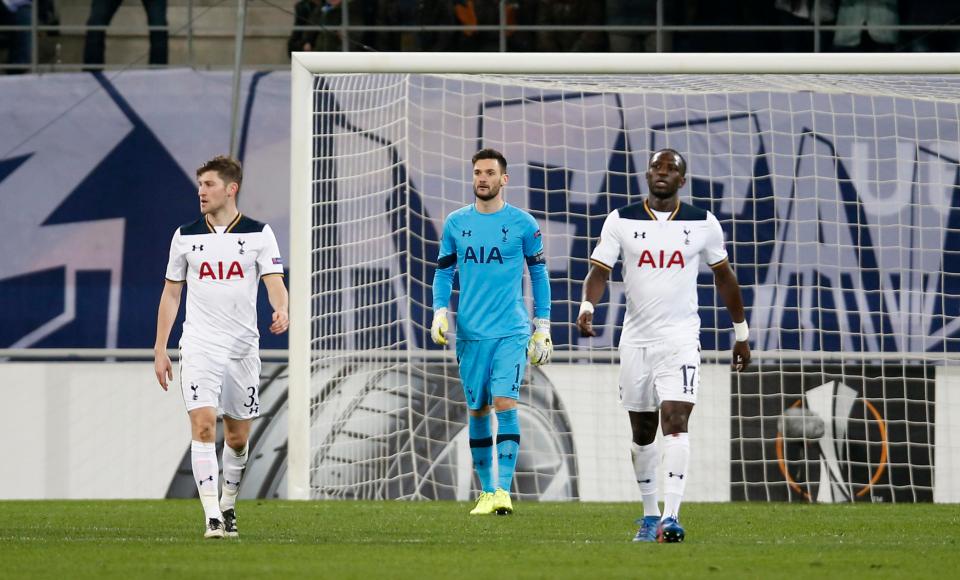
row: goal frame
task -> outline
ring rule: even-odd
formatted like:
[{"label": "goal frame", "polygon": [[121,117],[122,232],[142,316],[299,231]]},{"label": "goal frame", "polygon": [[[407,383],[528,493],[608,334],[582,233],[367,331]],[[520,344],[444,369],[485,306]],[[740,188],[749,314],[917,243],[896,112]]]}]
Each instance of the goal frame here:
[{"label": "goal frame", "polygon": [[296,52],[291,54],[290,210],[290,298],[288,422],[287,473],[288,499],[310,499],[310,372],[311,356],[310,320],[311,270],[301,267],[311,263],[311,207],[313,80],[315,74],[331,73],[586,74],[960,74],[960,53],[641,53],[631,54],[609,53],[354,53]]}]

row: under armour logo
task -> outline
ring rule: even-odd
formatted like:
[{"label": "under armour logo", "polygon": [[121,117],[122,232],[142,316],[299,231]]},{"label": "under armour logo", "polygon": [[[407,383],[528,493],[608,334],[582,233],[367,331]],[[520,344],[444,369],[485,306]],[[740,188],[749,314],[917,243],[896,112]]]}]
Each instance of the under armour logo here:
[{"label": "under armour logo", "polygon": [[504,242],[508,241],[507,235],[509,230],[506,226],[502,226],[501,230],[503,235],[502,240]]},{"label": "under armour logo", "polygon": [[192,245],[192,251],[203,251],[204,247],[201,243],[200,245]]},{"label": "under armour logo", "polygon": [[501,453],[497,455],[499,459],[504,459],[504,458],[513,460],[512,459],[514,458],[514,454],[510,453],[509,454]]},{"label": "under armour logo", "polygon": [[201,487],[205,482],[212,482],[213,480],[213,476],[211,475],[212,476],[208,476],[208,478],[202,479],[198,481],[198,483]]},{"label": "under armour logo", "polygon": [[519,386],[518,384],[514,384],[512,387],[512,391],[517,392],[519,391]]},{"label": "under armour logo", "polygon": [[226,479],[224,479],[224,481],[225,485],[234,486],[234,487],[238,487],[240,482],[238,481],[232,482]]},{"label": "under armour logo", "polygon": [[239,253],[241,255],[245,253],[244,248],[245,241],[241,240],[237,240],[238,245],[240,246]]},{"label": "under armour logo", "polygon": [[680,473],[668,472],[668,476],[672,478],[672,477],[676,477],[680,479],[682,479],[684,478],[684,474]]},{"label": "under armour logo", "polygon": [[646,237],[646,232],[634,232],[634,239],[639,238],[641,238],[645,239]]},{"label": "under armour logo", "polygon": [[486,462],[485,461],[481,459],[474,462],[476,467],[484,467]]},{"label": "under armour logo", "polygon": [[651,483],[652,481],[652,479],[646,479],[642,480],[637,480],[637,483],[645,484],[646,483]]},{"label": "under armour logo", "polygon": [[685,228],[684,227],[683,232],[686,237],[685,241],[685,245],[690,245],[690,243],[689,236],[691,232],[687,229]]},{"label": "under armour logo", "polygon": [[683,394],[693,394],[694,392],[694,387],[688,387],[684,386],[683,389]]},{"label": "under armour logo", "polygon": [[200,386],[191,383],[190,388],[193,392],[192,399],[194,401],[198,400],[198,387]]},{"label": "under armour logo", "polygon": [[462,237],[471,237],[472,235],[472,230],[462,230]]}]

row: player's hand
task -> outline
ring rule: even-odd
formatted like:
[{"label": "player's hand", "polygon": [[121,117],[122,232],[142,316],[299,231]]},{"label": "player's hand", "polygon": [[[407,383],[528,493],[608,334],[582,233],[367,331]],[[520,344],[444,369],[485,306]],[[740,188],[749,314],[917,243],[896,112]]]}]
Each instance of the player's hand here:
[{"label": "player's hand", "polygon": [[171,360],[165,351],[155,353],[155,375],[160,385],[164,391],[168,390],[168,380],[173,381],[172,365]]},{"label": "player's hand", "polygon": [[528,359],[533,366],[540,366],[549,362],[553,351],[553,346],[550,334],[550,321],[546,319],[535,319],[534,322],[536,328],[528,343],[527,352]]},{"label": "player's hand", "polygon": [[288,313],[285,311],[274,311],[272,318],[272,323],[269,329],[273,334],[278,335],[287,331],[289,324]]},{"label": "player's hand", "polygon": [[449,328],[449,324],[447,318],[447,308],[440,308],[435,311],[431,327],[431,338],[434,343],[440,345],[447,345],[446,334]]},{"label": "player's hand", "polygon": [[595,337],[596,333],[593,329],[592,325],[593,313],[591,312],[582,312],[579,316],[576,322],[578,328],[580,332],[581,337]]},{"label": "player's hand", "polygon": [[732,368],[738,372],[745,370],[748,367],[751,360],[751,354],[748,341],[744,341],[742,342],[735,342],[733,347]]}]

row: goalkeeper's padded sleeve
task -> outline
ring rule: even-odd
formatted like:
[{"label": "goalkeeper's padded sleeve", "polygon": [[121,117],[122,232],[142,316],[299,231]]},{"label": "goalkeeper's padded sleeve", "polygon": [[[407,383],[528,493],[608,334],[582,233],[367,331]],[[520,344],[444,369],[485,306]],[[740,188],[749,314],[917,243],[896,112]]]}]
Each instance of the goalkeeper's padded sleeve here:
[{"label": "goalkeeper's padded sleeve", "polygon": [[446,309],[449,305],[450,298],[452,293],[453,280],[456,269],[456,253],[449,256],[439,257],[435,273],[432,287],[433,295],[433,308],[435,311],[442,308]]},{"label": "goalkeeper's padded sleeve", "polygon": [[546,264],[542,259],[534,263],[528,258],[528,269],[530,273],[534,302],[534,318],[544,319],[549,320],[551,311],[551,292],[548,273]]}]

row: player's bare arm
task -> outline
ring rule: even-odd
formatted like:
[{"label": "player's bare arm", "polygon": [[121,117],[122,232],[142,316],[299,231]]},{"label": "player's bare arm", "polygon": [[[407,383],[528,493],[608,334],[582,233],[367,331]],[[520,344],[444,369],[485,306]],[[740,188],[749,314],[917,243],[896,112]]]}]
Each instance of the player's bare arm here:
[{"label": "player's bare arm", "polygon": [[155,374],[160,385],[164,390],[168,389],[168,381],[172,381],[173,377],[171,361],[167,353],[167,345],[170,333],[179,308],[184,282],[166,280],[161,296],[158,311],[156,338],[154,350],[155,358]]},{"label": "player's bare arm", "polygon": [[262,279],[267,291],[269,301],[274,311],[272,318],[272,323],[269,329],[271,333],[278,335],[286,332],[289,326],[288,311],[288,293],[281,275],[266,275]]},{"label": "player's bare arm", "polygon": [[[745,315],[740,287],[728,261],[724,260],[723,262],[713,267],[714,279],[715,286],[731,317],[732,321],[736,324],[745,324]],[[745,370],[750,363],[751,355],[748,341],[745,339],[734,343],[733,350],[732,367],[739,372]]]},{"label": "player's bare arm", "polygon": [[[577,321],[577,325],[583,337],[591,336],[596,336],[596,332],[592,329],[593,312],[592,308],[596,305],[601,298],[605,290],[610,274],[610,269],[594,264],[591,268],[584,282],[583,291],[583,301]],[[587,302],[591,305],[585,308]]]}]

